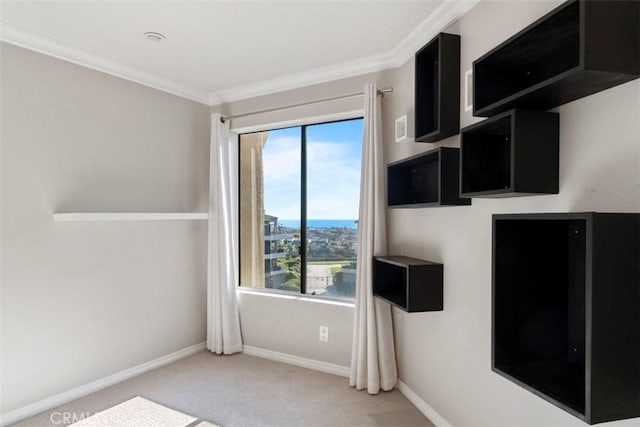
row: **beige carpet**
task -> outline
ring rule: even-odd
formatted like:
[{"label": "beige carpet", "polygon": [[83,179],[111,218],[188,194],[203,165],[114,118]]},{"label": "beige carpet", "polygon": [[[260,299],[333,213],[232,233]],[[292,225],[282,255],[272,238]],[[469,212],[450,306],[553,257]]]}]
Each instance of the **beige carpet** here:
[{"label": "beige carpet", "polygon": [[161,405],[223,427],[279,426],[417,426],[434,427],[404,396],[396,390],[372,396],[363,391],[357,391],[348,385],[349,379],[241,354],[221,357],[204,351],[197,354],[26,420],[16,425],[22,427],[59,426],[64,424],[51,422],[55,413],[54,421],[60,421],[60,414],[95,414],[134,397],[139,396]]}]

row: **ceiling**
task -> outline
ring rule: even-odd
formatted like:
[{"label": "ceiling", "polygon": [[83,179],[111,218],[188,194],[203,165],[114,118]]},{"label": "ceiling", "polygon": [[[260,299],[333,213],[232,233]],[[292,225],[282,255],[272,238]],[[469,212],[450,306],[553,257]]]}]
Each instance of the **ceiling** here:
[{"label": "ceiling", "polygon": [[[477,0],[360,0],[232,1],[9,1],[1,0],[0,5],[0,39],[211,105],[398,66],[434,35],[473,6]],[[159,32],[167,37],[163,42],[150,41],[142,35],[148,31]]]}]

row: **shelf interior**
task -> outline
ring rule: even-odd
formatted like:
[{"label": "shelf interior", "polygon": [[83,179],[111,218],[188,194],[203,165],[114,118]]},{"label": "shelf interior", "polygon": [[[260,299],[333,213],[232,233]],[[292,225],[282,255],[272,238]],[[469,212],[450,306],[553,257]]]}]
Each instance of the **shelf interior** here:
[{"label": "shelf interior", "polygon": [[585,412],[585,289],[586,223],[585,219],[567,220],[505,220],[496,221],[494,232],[494,368],[516,378],[546,395],[580,413]]},{"label": "shelf interior", "polygon": [[578,66],[580,62],[580,2],[575,2],[512,40],[488,56],[476,62],[474,69],[474,81],[476,109],[485,107]]},{"label": "shelf interior", "polygon": [[438,38],[430,44],[421,50],[416,56],[415,72],[416,88],[415,104],[416,118],[415,124],[416,138],[426,135],[438,130],[439,68],[438,60],[439,54],[439,47]]},{"label": "shelf interior", "polygon": [[584,415],[585,401],[585,389],[584,366],[565,359],[526,363],[502,366],[499,370],[513,377],[572,409]]},{"label": "shelf interior", "polygon": [[511,127],[512,116],[508,115],[500,119],[468,131],[463,131],[462,142],[462,153],[461,157],[462,179],[461,187],[462,193],[470,193],[505,189],[511,187]]},{"label": "shelf interior", "polygon": [[391,264],[377,259],[374,260],[373,291],[374,295],[378,295],[395,304],[406,309],[407,307],[407,267]]},{"label": "shelf interior", "polygon": [[388,169],[388,202],[389,206],[393,206],[409,204],[432,203],[439,201],[438,182],[439,184],[439,152],[432,153],[406,162],[401,164],[390,165]]}]

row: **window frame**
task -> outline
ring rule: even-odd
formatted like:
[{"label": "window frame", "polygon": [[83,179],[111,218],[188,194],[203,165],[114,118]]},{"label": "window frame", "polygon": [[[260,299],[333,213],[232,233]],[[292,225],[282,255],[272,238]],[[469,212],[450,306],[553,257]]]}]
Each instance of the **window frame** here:
[{"label": "window frame", "polygon": [[264,125],[234,129],[231,130],[236,134],[238,155],[237,162],[238,166],[237,177],[239,183],[241,178],[241,139],[242,135],[286,129],[300,127],[300,165],[301,169],[300,210],[300,248],[299,246],[301,276],[299,292],[269,288],[261,288],[243,287],[240,281],[241,257],[241,224],[239,220],[241,209],[240,185],[238,188],[237,206],[238,218],[238,243],[237,247],[238,265],[238,290],[254,293],[268,293],[296,298],[319,299],[344,303],[354,303],[356,294],[352,297],[318,294],[306,294],[307,270],[307,148],[306,127],[357,120],[364,120],[364,111],[358,110],[340,114],[295,121],[275,123],[271,125]]}]

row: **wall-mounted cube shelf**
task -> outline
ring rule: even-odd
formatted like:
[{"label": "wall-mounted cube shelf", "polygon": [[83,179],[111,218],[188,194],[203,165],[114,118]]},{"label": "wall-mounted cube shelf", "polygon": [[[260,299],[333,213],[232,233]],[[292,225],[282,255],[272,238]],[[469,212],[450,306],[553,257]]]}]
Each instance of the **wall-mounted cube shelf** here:
[{"label": "wall-mounted cube shelf", "polygon": [[387,167],[387,207],[429,207],[451,205],[470,205],[472,200],[459,197],[459,156],[457,148],[440,147],[406,159],[391,163]]},{"label": "wall-mounted cube shelf", "polygon": [[419,51],[415,55],[415,142],[435,142],[459,133],[460,101],[460,36],[446,33],[440,33]]},{"label": "wall-mounted cube shelf", "polygon": [[410,312],[439,311],[443,310],[443,264],[402,256],[373,257],[373,294],[385,300],[395,306],[405,311]]},{"label": "wall-mounted cube shelf", "polygon": [[465,197],[505,197],[540,194],[558,194],[559,156],[559,113],[511,110],[467,127],[461,130],[460,167],[460,196]]},{"label": "wall-mounted cube shelf", "polygon": [[493,216],[493,253],[492,370],[590,424],[640,416],[640,214],[565,213],[561,214],[506,214]]},{"label": "wall-mounted cube shelf", "polygon": [[487,117],[515,107],[539,110],[546,110],[640,77],[640,1],[584,1],[566,2],[473,62],[474,90],[473,115]]}]

